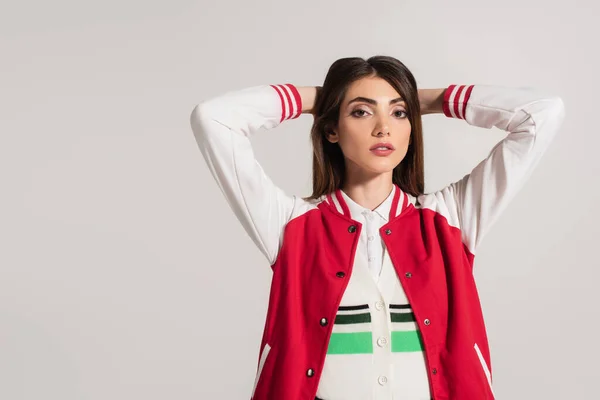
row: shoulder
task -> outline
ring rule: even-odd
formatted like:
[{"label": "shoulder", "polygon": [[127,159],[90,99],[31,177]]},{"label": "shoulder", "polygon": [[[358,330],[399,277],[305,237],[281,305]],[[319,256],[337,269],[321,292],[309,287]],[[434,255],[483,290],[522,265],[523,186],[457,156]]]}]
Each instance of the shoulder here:
[{"label": "shoulder", "polygon": [[298,195],[293,195],[294,201],[294,206],[289,221],[291,222],[297,219],[305,217],[312,211],[320,212],[319,205],[326,200],[326,194],[316,199],[306,199]]},{"label": "shoulder", "polygon": [[432,213],[434,215],[440,216],[446,219],[447,223],[453,227],[460,228],[458,210],[454,185],[449,185],[441,189],[433,192],[423,194],[416,197],[409,196],[409,199],[413,198],[416,203],[413,203],[416,208],[424,212]]}]

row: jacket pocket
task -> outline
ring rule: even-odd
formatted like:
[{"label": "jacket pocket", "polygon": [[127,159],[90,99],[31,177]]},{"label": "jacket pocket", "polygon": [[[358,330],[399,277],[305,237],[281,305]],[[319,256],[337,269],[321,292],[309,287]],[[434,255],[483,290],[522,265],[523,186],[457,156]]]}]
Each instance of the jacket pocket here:
[{"label": "jacket pocket", "polygon": [[491,391],[493,396],[495,397],[492,387],[491,374],[490,370],[487,365],[485,360],[477,343],[474,343],[474,348],[480,362],[482,368],[487,380],[490,390]]},{"label": "jacket pocket", "polygon": [[251,398],[253,398],[256,389],[265,363],[269,353],[271,349],[271,346],[267,343],[266,342],[261,355],[262,356],[260,356],[258,368],[253,388]]}]

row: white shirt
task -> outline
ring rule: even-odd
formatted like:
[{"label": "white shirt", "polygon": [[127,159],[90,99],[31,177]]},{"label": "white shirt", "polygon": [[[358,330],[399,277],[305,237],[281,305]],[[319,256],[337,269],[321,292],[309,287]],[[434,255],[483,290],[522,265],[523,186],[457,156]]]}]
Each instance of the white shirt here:
[{"label": "white shirt", "polygon": [[389,219],[389,213],[393,199],[394,191],[392,187],[389,195],[380,205],[373,210],[364,207],[354,201],[342,190],[341,192],[347,204],[353,219],[359,222],[363,225],[360,235],[357,252],[357,256],[363,257],[368,266],[372,276],[377,284],[381,273],[385,246],[381,237],[379,230]]}]

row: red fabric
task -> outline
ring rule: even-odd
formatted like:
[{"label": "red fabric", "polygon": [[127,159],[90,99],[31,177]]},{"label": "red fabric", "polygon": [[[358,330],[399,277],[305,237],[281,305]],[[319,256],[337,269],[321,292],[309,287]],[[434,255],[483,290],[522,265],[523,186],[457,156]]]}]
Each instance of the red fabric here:
[{"label": "red fabric", "polygon": [[284,98],[281,92],[281,89],[276,85],[270,85],[276,92],[279,96],[280,97],[281,109],[282,110],[280,119],[280,123],[285,120],[286,115],[285,114],[286,107]]},{"label": "red fabric", "polygon": [[[252,400],[314,400],[316,393],[336,313],[350,276],[362,225],[338,212],[333,204],[322,202],[318,207],[289,222],[284,233],[284,241],[277,260],[273,266],[273,275],[269,304],[261,348],[267,343],[271,346]],[[479,299],[472,271],[473,256],[461,242],[460,230],[450,226],[443,216],[430,210],[409,206],[381,228],[381,233],[396,271],[411,304],[422,334],[433,398],[437,400],[483,400],[494,399],[474,346],[477,343],[489,367],[490,361],[488,342]],[[324,316],[330,322],[322,327],[320,321]],[[312,378],[307,375],[307,369],[315,370]],[[354,224],[357,228],[353,233],[347,228]],[[425,319],[431,320],[429,325],[423,324]]]},{"label": "red fabric", "polygon": [[289,88],[293,95],[298,108],[296,114],[290,117],[292,118],[290,119],[295,119],[299,117],[301,115],[303,106],[301,95],[299,93],[296,86],[292,84],[288,83],[284,85]]},{"label": "red fabric", "polygon": [[[474,85],[458,85],[453,84],[453,85],[448,86],[444,92],[442,109],[444,114],[448,117],[453,117],[451,110],[452,109],[456,118],[461,119],[466,119],[466,107],[470,98]],[[450,97],[453,91],[457,86],[458,87],[452,101],[450,101]],[[459,103],[462,91],[465,91],[464,99]]]}]

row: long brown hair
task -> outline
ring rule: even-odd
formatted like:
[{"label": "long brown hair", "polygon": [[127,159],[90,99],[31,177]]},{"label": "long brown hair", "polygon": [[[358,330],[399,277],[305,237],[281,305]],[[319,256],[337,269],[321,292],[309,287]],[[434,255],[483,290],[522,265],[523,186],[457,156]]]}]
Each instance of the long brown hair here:
[{"label": "long brown hair", "polygon": [[407,67],[400,61],[392,57],[379,55],[366,59],[358,57],[342,58],[335,61],[330,67],[322,87],[318,88],[313,111],[314,121],[311,130],[311,139],[313,147],[313,193],[305,200],[315,200],[342,187],[345,176],[345,162],[343,154],[338,144],[329,142],[325,134],[338,124],[340,107],[350,85],[361,78],[377,76],[385,80],[405,99],[408,118],[411,124],[411,138],[405,158],[393,169],[393,183],[398,185],[404,192],[417,196],[424,193],[424,164],[421,114],[416,81]]}]

